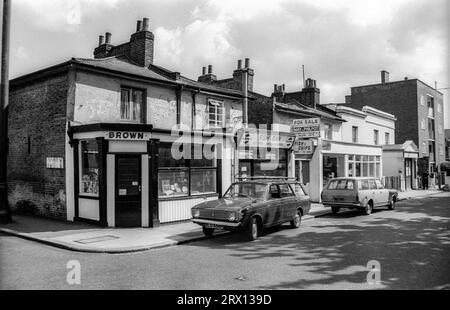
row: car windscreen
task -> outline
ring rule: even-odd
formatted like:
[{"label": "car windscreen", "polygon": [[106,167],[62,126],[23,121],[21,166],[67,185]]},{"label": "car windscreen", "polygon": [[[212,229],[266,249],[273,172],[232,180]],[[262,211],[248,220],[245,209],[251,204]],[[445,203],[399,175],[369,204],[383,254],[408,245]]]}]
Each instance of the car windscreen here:
[{"label": "car windscreen", "polygon": [[267,185],[263,184],[253,183],[237,183],[230,186],[230,187],[224,196],[224,198],[245,197],[249,197],[255,199],[264,199],[264,198],[266,191]]},{"label": "car windscreen", "polygon": [[332,180],[329,184],[327,188],[329,190],[352,190],[356,187],[355,186],[354,180]]}]

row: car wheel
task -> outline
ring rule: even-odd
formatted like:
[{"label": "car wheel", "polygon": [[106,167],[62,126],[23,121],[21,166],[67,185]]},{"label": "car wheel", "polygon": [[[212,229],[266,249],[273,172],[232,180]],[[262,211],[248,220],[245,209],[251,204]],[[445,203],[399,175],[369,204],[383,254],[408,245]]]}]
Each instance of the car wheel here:
[{"label": "car wheel", "polygon": [[392,197],[390,203],[389,201],[389,205],[388,206],[389,210],[394,210],[396,206],[396,201],[395,197]]},{"label": "car wheel", "polygon": [[337,214],[340,210],[340,208],[338,207],[332,207],[332,212],[333,214]]},{"label": "car wheel", "polygon": [[246,236],[249,241],[253,241],[257,239],[259,235],[259,226],[258,222],[256,218],[253,218],[251,219],[246,231]]},{"label": "car wheel", "polygon": [[291,228],[295,229],[300,227],[301,225],[301,221],[302,217],[301,216],[301,212],[299,211],[298,210],[294,218],[290,223]]},{"label": "car wheel", "polygon": [[371,215],[373,210],[373,207],[372,202],[368,202],[364,209],[364,214],[367,215]]},{"label": "car wheel", "polygon": [[213,228],[209,228],[203,227],[203,231],[204,235],[209,237],[213,236],[215,229]]}]

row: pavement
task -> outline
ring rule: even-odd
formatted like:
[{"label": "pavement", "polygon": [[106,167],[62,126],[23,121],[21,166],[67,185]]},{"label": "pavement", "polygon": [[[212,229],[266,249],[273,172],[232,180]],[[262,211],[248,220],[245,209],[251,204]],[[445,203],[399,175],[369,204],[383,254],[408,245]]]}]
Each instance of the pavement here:
[{"label": "pavement", "polygon": [[[138,252],[173,246],[206,239],[211,237],[205,237],[200,226],[191,222],[186,222],[162,226],[154,229],[146,228],[101,228],[88,224],[67,222],[43,218],[18,215],[13,215],[13,223],[0,225],[0,231],[6,234],[72,251],[90,253],[108,253],[112,254]],[[413,199],[443,193],[437,190],[418,190],[399,193],[399,201]],[[306,221],[329,214],[331,210],[322,205],[313,203],[309,214],[301,220]],[[217,232],[215,236],[226,234],[228,232]]]}]

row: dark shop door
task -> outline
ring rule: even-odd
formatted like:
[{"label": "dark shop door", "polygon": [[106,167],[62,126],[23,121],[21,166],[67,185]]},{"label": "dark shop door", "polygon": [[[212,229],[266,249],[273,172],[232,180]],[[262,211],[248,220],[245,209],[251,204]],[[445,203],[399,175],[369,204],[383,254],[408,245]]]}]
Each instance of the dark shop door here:
[{"label": "dark shop door", "polygon": [[116,227],[142,227],[141,212],[141,164],[141,155],[116,155],[116,178],[115,195],[116,199],[115,204],[115,217]]}]

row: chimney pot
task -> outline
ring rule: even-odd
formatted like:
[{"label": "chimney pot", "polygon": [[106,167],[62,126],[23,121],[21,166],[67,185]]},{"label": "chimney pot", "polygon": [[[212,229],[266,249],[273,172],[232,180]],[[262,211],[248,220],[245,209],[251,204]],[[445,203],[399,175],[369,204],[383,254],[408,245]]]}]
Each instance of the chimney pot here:
[{"label": "chimney pot", "polygon": [[208,74],[213,74],[213,66],[212,65],[208,65]]},{"label": "chimney pot", "polygon": [[143,22],[140,20],[138,20],[137,23],[136,32],[138,32],[142,31],[143,26]]},{"label": "chimney pot", "polygon": [[285,90],[285,84],[283,84],[282,87],[283,93]]},{"label": "chimney pot", "polygon": [[144,18],[143,21],[143,31],[149,31],[149,18]]},{"label": "chimney pot", "polygon": [[111,33],[107,32],[105,35],[106,40],[106,44],[111,44],[111,35],[112,37]]},{"label": "chimney pot", "polygon": [[245,68],[249,68],[250,66],[250,59],[249,58],[245,58]]},{"label": "chimney pot", "polygon": [[206,75],[206,67],[202,67],[202,74],[203,76]]},{"label": "chimney pot", "polygon": [[99,46],[103,45],[104,43],[104,37],[105,36],[101,35],[99,37]]},{"label": "chimney pot", "polygon": [[276,84],[274,84],[274,92],[277,92],[278,88],[278,85]]},{"label": "chimney pot", "polygon": [[237,69],[240,70],[242,69],[242,60],[238,60],[238,65]]}]

